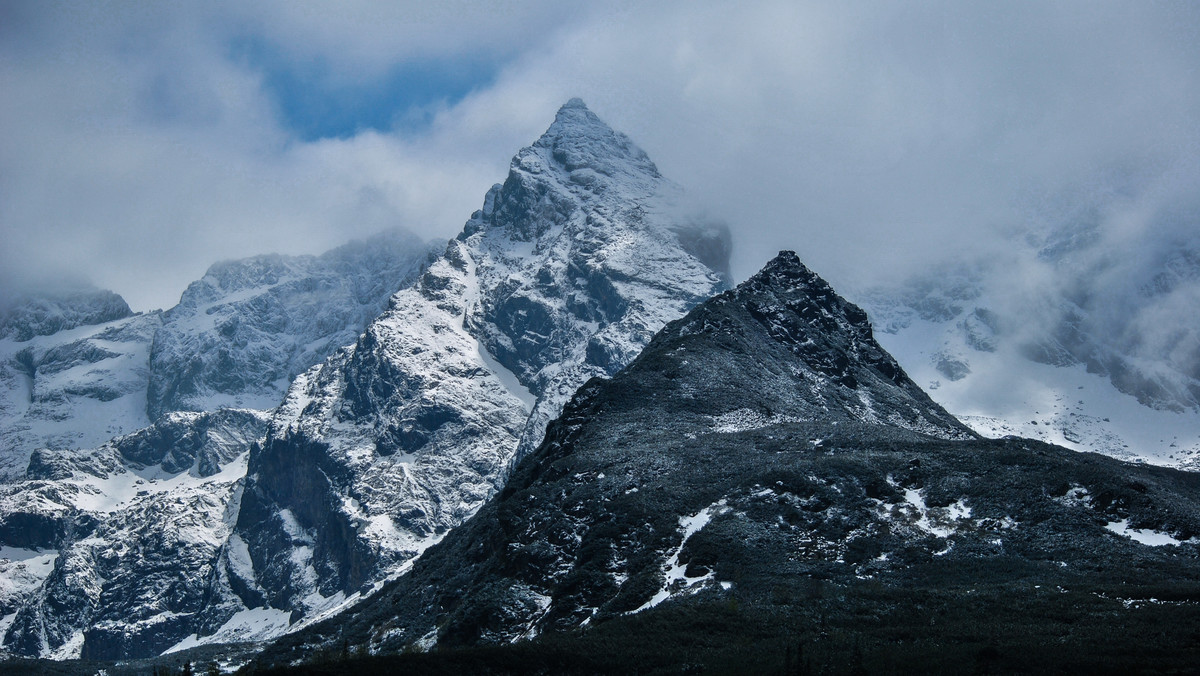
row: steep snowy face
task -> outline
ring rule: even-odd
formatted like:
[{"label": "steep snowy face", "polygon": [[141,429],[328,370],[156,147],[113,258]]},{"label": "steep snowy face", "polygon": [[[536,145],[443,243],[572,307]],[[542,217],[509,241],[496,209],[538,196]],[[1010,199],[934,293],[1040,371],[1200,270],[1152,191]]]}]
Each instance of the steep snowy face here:
[{"label": "steep snowy face", "polygon": [[539,443],[546,424],[583,382],[594,375],[610,375],[630,361],[660,327],[726,284],[730,237],[725,229],[678,218],[679,189],[662,178],[652,161],[626,137],[610,129],[576,98],[562,108],[546,134],[515,157],[507,181],[489,191],[483,210],[473,215],[460,236],[474,261],[480,297],[469,309],[464,325],[493,356],[539,399],[520,446],[523,453]]},{"label": "steep snowy face", "polygon": [[[1033,244],[1014,242],[1013,261],[948,265],[896,287],[861,294],[864,303],[880,330],[880,339],[932,396],[983,435],[1015,434],[1119,457],[1189,467],[1200,464],[1200,328],[1191,319],[1200,288],[1200,246],[1193,243],[1161,251],[1130,251],[1118,258],[1097,250],[1094,231],[1075,227]],[[1031,271],[1038,283],[1014,284],[1009,266]]]},{"label": "steep snowy face", "polygon": [[20,478],[35,448],[94,448],[111,438],[146,426],[145,403],[149,351],[154,335],[161,325],[160,312],[123,318],[97,325],[83,325],[18,342],[11,339],[0,340],[0,481]]},{"label": "steep snowy face", "polygon": [[228,540],[238,506],[249,447],[263,438],[269,416],[257,411],[227,409],[211,413],[170,413],[151,426],[90,451],[35,451],[24,480],[0,487],[0,566],[13,571],[12,584],[0,587],[0,639],[4,650],[23,655],[60,658],[87,656],[106,658],[160,653],[191,633],[210,633],[244,607],[229,590],[225,561]]},{"label": "steep snowy face", "polygon": [[353,347],[297,379],[277,414],[262,452],[253,456],[238,528],[248,545],[258,583],[271,606],[310,613],[372,581],[416,555],[475,511],[502,483],[513,460],[540,441],[546,425],[576,389],[592,376],[613,374],[633,358],[659,328],[726,285],[728,234],[723,228],[677,218],[679,189],[664,179],[642,150],[603,123],[577,99],[564,106],[545,135],[514,158],[507,181],[490,189],[483,206],[413,287],[399,292]]},{"label": "steep snowy face", "polygon": [[212,410],[224,406],[266,409],[276,407],[294,376],[331,355],[338,348],[353,343],[367,322],[381,312],[388,296],[412,281],[433,254],[429,246],[407,231],[393,231],[337,248],[317,257],[268,255],[215,264],[202,279],[188,286],[178,305],[165,313],[161,330],[156,334],[150,358],[147,410],[150,420],[174,410]]}]

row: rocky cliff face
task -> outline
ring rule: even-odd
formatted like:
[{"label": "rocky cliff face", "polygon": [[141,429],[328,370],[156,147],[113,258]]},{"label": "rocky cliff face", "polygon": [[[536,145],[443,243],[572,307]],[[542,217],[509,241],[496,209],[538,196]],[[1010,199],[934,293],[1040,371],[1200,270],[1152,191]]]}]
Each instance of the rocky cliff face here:
[{"label": "rocky cliff face", "polygon": [[[632,364],[611,379],[596,378],[583,387],[550,427],[542,445],[520,463],[502,493],[418,560],[409,573],[343,615],[282,640],[262,657],[265,665],[345,644],[375,654],[517,642],[543,636],[546,650],[574,649],[620,661],[626,646],[689,661],[698,672],[716,654],[742,660],[742,667],[783,658],[739,651],[739,644],[839,646],[834,668],[847,671],[853,644],[881,659],[906,659],[897,642],[931,640],[948,646],[1027,639],[1025,623],[1059,637],[1068,651],[1121,633],[1133,599],[1147,599],[1176,584],[1195,591],[1190,579],[1200,570],[1200,478],[1189,472],[1134,465],[1022,439],[981,440],[929,399],[876,343],[862,310],[844,301],[787,252],[737,289],[717,296],[664,328]],[[952,616],[985,633],[980,638],[941,625]],[[729,644],[709,644],[709,630],[733,639]]]},{"label": "rocky cliff face", "polygon": [[596,375],[611,375],[632,360],[658,329],[725,285],[729,234],[722,228],[678,218],[678,190],[632,142],[603,123],[577,99],[562,107],[546,134],[514,157],[507,180],[489,191],[482,207],[412,288],[401,290],[353,346],[297,378],[274,420],[263,448],[252,456],[236,534],[248,544],[255,580],[268,605],[310,616],[394,572],[478,509],[502,485],[512,461],[541,440],[546,424],[583,382]]}]

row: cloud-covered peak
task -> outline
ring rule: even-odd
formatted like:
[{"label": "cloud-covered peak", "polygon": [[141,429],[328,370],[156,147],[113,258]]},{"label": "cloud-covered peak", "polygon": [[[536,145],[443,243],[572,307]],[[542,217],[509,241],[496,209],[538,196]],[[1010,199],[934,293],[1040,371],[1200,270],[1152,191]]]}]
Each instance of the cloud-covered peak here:
[{"label": "cloud-covered peak", "polygon": [[99,289],[89,284],[67,284],[14,294],[8,297],[0,297],[0,338],[11,338],[19,342],[28,341],[36,336],[49,335],[79,326],[99,324],[127,317],[133,314],[125,300],[113,291]]},{"label": "cloud-covered peak", "polygon": [[[588,108],[581,98],[572,98],[559,109],[554,121],[545,133],[534,143],[533,148],[550,150],[549,159],[569,172],[585,169],[590,169],[607,176],[633,171],[656,177],[660,176],[657,168],[644,151],[623,134],[615,131]],[[527,151],[522,151],[514,160],[514,166],[520,162]]]}]

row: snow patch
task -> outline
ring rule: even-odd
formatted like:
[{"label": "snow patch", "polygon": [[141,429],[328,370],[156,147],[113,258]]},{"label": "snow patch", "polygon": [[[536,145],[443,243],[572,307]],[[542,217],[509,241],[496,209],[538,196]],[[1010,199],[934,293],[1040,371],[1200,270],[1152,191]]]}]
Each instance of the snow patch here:
[{"label": "snow patch", "polygon": [[947,538],[953,535],[970,519],[972,511],[962,498],[945,507],[929,507],[926,503],[921,491],[900,486],[890,474],[886,480],[892,487],[902,491],[905,504],[892,506],[879,502],[876,507],[882,517],[889,520],[896,520],[896,511],[900,512],[908,524],[922,531],[940,538]]},{"label": "snow patch", "polygon": [[1106,524],[1105,528],[1114,533],[1127,537],[1140,544],[1148,546],[1177,546],[1195,541],[1195,537],[1186,541],[1175,538],[1168,533],[1151,529],[1138,529],[1130,527],[1128,518]]},{"label": "snow patch", "polygon": [[255,574],[247,543],[236,533],[232,533],[227,540],[226,556],[231,572],[238,577],[244,580],[255,580]]},{"label": "snow patch", "polygon": [[784,423],[802,422],[803,420],[796,417],[777,414],[769,417],[750,409],[743,408],[712,417],[712,431],[718,433],[735,433],[749,431]]},{"label": "snow patch", "polygon": [[161,653],[164,655],[211,643],[233,643],[256,642],[269,640],[285,633],[289,625],[290,611],[267,608],[258,608],[239,611],[216,631],[211,635],[202,638],[193,634]]},{"label": "snow patch", "polygon": [[57,649],[46,652],[42,656],[51,660],[59,661],[79,658],[81,654],[85,638],[83,630],[81,629],[75,631],[70,638]]},{"label": "snow patch", "polygon": [[668,558],[664,566],[664,585],[647,603],[625,614],[635,614],[658,605],[675,594],[697,587],[714,576],[713,570],[699,577],[688,577],[686,573],[687,565],[679,563],[679,557],[691,536],[705,527],[715,515],[727,511],[726,498],[720,500],[693,515],[680,517],[679,522],[682,538],[679,545]]}]

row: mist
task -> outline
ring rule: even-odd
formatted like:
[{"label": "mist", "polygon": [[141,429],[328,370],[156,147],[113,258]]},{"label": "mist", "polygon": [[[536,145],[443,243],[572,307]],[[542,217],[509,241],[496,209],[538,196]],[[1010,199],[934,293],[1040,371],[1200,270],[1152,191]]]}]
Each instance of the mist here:
[{"label": "mist", "polygon": [[[1200,101],[1200,7],[1182,3],[739,3],[504,3],[425,9],[423,3],[316,7],[277,3],[148,6],[138,3],[86,4],[8,3],[0,25],[0,226],[4,244],[0,259],[11,280],[75,273],[122,294],[137,311],[172,305],[184,287],[217,260],[268,252],[315,253],[387,227],[402,226],[426,238],[451,238],[505,171],[513,152],[537,138],[566,99],[578,96],[615,128],[628,134],[693,198],[693,209],[730,224],[735,241],[734,277],[743,280],[780,249],[794,249],[814,269],[848,292],[897,282],[946,261],[1001,261],[1014,304],[1034,293],[1060,299],[1085,288],[1122,340],[1184,356],[1192,353],[1178,312],[1195,306],[1197,279],[1180,279],[1150,305],[1139,292],[1181,248],[1196,250]],[[390,120],[315,138],[288,122],[342,94],[409,81],[420,70],[475,73],[440,94],[436,82],[398,91],[381,117],[378,100],[363,120]],[[1048,242],[1079,229],[1087,243],[1054,260],[1036,255]],[[281,72],[312,85],[310,100],[282,94],[273,84]]]}]

